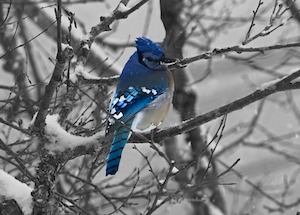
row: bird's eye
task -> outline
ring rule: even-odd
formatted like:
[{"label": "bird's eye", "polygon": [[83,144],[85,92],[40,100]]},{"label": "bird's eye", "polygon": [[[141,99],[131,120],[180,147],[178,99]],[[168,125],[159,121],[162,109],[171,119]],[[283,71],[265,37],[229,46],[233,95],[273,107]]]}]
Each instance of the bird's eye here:
[{"label": "bird's eye", "polygon": [[155,59],[150,57],[145,57],[144,60],[147,60],[151,62],[159,62],[160,60],[159,59]]}]

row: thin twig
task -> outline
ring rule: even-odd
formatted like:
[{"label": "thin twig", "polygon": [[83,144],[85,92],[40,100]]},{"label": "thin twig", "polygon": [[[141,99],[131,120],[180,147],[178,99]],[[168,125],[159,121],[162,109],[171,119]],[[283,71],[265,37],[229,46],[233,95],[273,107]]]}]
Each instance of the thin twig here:
[{"label": "thin twig", "polygon": [[247,126],[248,130],[242,135],[235,140],[233,141],[229,144],[222,148],[222,150],[221,150],[215,154],[215,157],[219,157],[226,152],[234,147],[235,147],[241,143],[241,141],[245,140],[248,137],[254,132],[255,126],[257,123],[263,111],[262,110],[264,105],[265,99],[262,99],[259,104],[256,112],[250,122],[251,123],[247,123]]},{"label": "thin twig", "polygon": [[253,11],[253,15],[250,26],[246,35],[245,39],[243,43],[249,39],[250,35],[252,29],[255,25],[254,21],[257,15],[258,11],[260,7],[263,3],[262,0],[259,0],[258,5],[255,11]]},{"label": "thin twig", "polygon": [[[290,82],[300,76],[300,70],[297,71],[283,78],[279,81],[271,85],[265,89],[258,89],[254,92],[246,96],[231,103],[194,118],[183,122],[176,126],[171,127],[161,131],[158,131],[155,135],[155,141],[162,140],[169,137],[180,134],[193,129],[207,122],[217,118],[225,114],[241,109],[246,106],[252,103],[262,99],[270,95],[281,91],[294,89],[296,82],[292,83]],[[299,85],[296,86],[299,87]]]},{"label": "thin twig", "polygon": [[9,126],[10,127],[15,129],[25,134],[30,135],[30,132],[27,130],[13,124],[6,121],[1,117],[0,118],[0,123],[2,123]]},{"label": "thin twig", "polygon": [[[181,67],[194,62],[205,59],[210,59],[215,56],[218,56],[232,52],[239,53],[237,54],[246,53],[258,52],[263,54],[267,51],[283,49],[287,48],[291,48],[300,47],[300,42],[294,42],[296,43],[278,44],[269,46],[255,47],[251,47],[235,46],[220,48],[213,49],[212,51],[208,51],[202,54],[187,58],[185,58],[178,60],[173,64],[167,67],[170,69],[176,68],[177,67]],[[106,77],[102,77],[98,79],[84,79],[84,77],[80,77],[82,81],[82,84],[105,84],[109,85],[116,84],[118,80],[119,76],[115,75],[116,76]]]},{"label": "thin twig", "polygon": [[57,59],[60,59],[62,56],[62,49],[61,45],[62,41],[61,30],[61,15],[62,17],[61,8],[61,0],[57,0],[57,10],[55,7],[55,13],[57,24]]},{"label": "thin twig", "polygon": [[257,185],[247,178],[241,173],[233,168],[231,168],[224,162],[219,159],[217,159],[218,163],[220,163],[220,164],[228,169],[230,168],[231,172],[232,172],[237,176],[244,181],[249,185],[268,199],[272,201],[274,203],[281,207],[286,208],[290,208],[294,206],[296,206],[300,204],[300,198],[299,198],[294,202],[287,204],[283,202],[281,202],[276,199],[272,196],[264,191],[259,185]]},{"label": "thin twig", "polygon": [[[90,31],[84,38],[80,43],[79,52],[78,50],[77,56],[77,60],[75,68],[75,71],[78,66],[83,66],[86,62],[89,55],[91,46],[98,35],[104,32],[110,31],[111,30],[110,25],[114,22],[118,20],[127,18],[127,16],[137,10],[149,0],[142,0],[128,10],[123,12],[119,11],[118,5],[111,16],[104,17],[100,17],[100,21],[96,26],[92,27]],[[60,114],[59,112],[61,122],[65,122],[64,121],[72,110],[75,102],[76,88],[72,89],[70,88],[69,92],[65,95],[65,99],[63,103],[62,102],[61,107]],[[77,90],[81,85],[81,81],[79,78],[76,84],[78,85]]]},{"label": "thin twig", "polygon": [[38,37],[45,33],[45,32],[53,26],[56,22],[55,20],[54,22],[53,22],[46,28],[35,36],[30,39],[27,41],[26,42],[26,43],[21,44],[11,49],[9,49],[9,51],[5,52],[5,55],[4,53],[1,57],[0,55],[0,60],[4,57],[6,56],[17,49],[24,46],[28,43],[34,40]]},{"label": "thin twig", "polygon": [[173,175],[172,171],[175,165],[175,162],[172,162],[167,173],[166,177],[163,182],[164,183],[159,183],[159,189],[153,201],[152,205],[148,210],[146,214],[146,215],[150,215],[151,214],[157,209],[165,203],[164,201],[163,201],[158,204],[158,201],[159,199],[162,195],[163,194],[169,180],[172,175],[173,177]]},{"label": "thin twig", "polygon": [[46,87],[44,95],[41,103],[40,108],[35,121],[34,122],[34,126],[33,130],[42,131],[44,127],[45,123],[45,121],[52,98],[53,94],[54,94],[55,90],[61,79],[61,75],[63,71],[66,62],[70,55],[72,54],[73,50],[71,47],[66,47],[62,52],[62,53],[59,57],[59,53],[57,56],[58,58],[51,78],[49,83]]},{"label": "thin twig", "polygon": [[70,173],[71,172],[65,172],[64,174],[68,175],[84,183],[84,184],[88,184],[88,185],[93,187],[95,190],[95,191],[100,193],[100,195],[101,195],[116,209],[118,208],[115,205],[108,196],[101,191],[98,186],[90,182],[79,177],[75,175]]},{"label": "thin twig", "polygon": [[36,179],[29,171],[24,164],[24,161],[19,158],[19,155],[12,151],[2,140],[1,138],[0,141],[0,148],[1,148],[8,154],[12,156],[19,165],[20,166],[19,170],[25,174],[28,178],[34,182],[36,181]]},{"label": "thin twig", "polygon": [[10,0],[9,3],[8,9],[7,10],[6,15],[2,22],[1,22],[0,26],[4,25],[4,24],[8,18],[11,8],[12,4],[12,0]]},{"label": "thin twig", "polygon": [[78,209],[83,213],[87,215],[91,215],[90,213],[81,207],[76,204],[76,202],[71,199],[67,197],[62,194],[59,193],[55,191],[53,193],[57,196],[68,201],[68,202],[72,203],[72,205]]},{"label": "thin twig", "polygon": [[202,177],[199,184],[203,184],[202,183],[205,178],[207,174],[209,169],[210,169],[214,153],[221,139],[222,138],[226,123],[227,115],[228,114],[224,115],[220,123],[219,129],[218,129],[220,132],[220,134],[216,133],[218,137],[218,138],[215,145],[211,151],[210,158],[209,156],[209,161]]},{"label": "thin twig", "polygon": [[132,188],[131,192],[129,194],[126,198],[124,202],[115,210],[112,212],[106,215],[111,215],[115,213],[116,213],[121,210],[121,208],[125,206],[128,201],[132,196],[134,193],[133,193],[136,187],[138,182],[139,182],[140,177],[139,176],[139,171],[138,169],[137,175],[137,179],[135,183]]},{"label": "thin twig", "polygon": [[154,171],[154,169],[153,169],[151,164],[147,156],[142,153],[136,146],[134,143],[133,149],[137,150],[140,155],[146,160],[147,164],[150,169],[149,171],[152,173],[158,184],[159,184],[159,180],[157,176]]}]

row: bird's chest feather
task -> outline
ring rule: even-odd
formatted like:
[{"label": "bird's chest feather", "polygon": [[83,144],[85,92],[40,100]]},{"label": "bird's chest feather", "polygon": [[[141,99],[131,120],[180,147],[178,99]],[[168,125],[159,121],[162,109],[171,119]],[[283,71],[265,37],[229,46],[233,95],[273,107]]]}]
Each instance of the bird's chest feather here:
[{"label": "bird's chest feather", "polygon": [[155,128],[161,124],[168,112],[172,100],[173,94],[173,92],[168,91],[158,97],[146,107],[144,109],[137,113],[135,117],[132,125],[132,129],[138,131],[149,131]]},{"label": "bird's chest feather", "polygon": [[118,86],[110,107],[110,112],[113,117],[108,118],[110,122],[108,125],[109,130],[113,130],[120,126],[119,120],[126,122],[133,119],[133,123],[130,129],[137,130],[147,130],[152,129],[160,124],[164,119],[169,109],[172,99],[174,88],[172,75],[167,69],[154,71],[152,70],[147,70],[139,65],[135,64],[130,66],[130,68],[125,67],[123,72],[119,80]]},{"label": "bird's chest feather", "polygon": [[167,88],[156,98],[147,106],[142,110],[135,116],[132,127],[133,130],[137,130],[148,131],[153,129],[160,125],[165,118],[169,110],[170,106],[172,103],[173,94],[174,88],[174,83],[172,75],[167,69],[164,74],[167,75],[163,78],[166,78]]}]

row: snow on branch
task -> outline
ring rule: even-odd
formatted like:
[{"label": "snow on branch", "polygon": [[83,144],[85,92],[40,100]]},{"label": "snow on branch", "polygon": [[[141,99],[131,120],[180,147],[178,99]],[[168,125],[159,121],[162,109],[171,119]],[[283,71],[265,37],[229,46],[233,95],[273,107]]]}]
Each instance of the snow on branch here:
[{"label": "snow on branch", "polygon": [[245,53],[259,52],[263,54],[267,51],[282,49],[291,48],[295,48],[300,46],[300,42],[295,42],[293,43],[281,44],[277,44],[269,46],[255,47],[246,47],[243,45],[238,45],[229,47],[217,48],[214,49],[210,51],[208,51],[202,54],[191,57],[185,58],[179,60],[173,65],[169,67],[170,69],[175,67],[181,67],[188,64],[204,59],[210,59],[215,56],[220,55],[218,56],[232,52],[234,52],[238,54]]},{"label": "snow on branch", "polygon": [[[110,25],[117,20],[123,19],[127,18],[130,14],[137,10],[149,0],[141,0],[132,7],[130,8],[123,8],[126,6],[123,2],[122,4],[125,6],[120,8],[119,5],[117,7],[110,16],[102,16],[100,17],[100,21],[97,25],[92,27],[89,33],[86,34],[84,38],[81,42],[78,54],[77,63],[77,65],[84,65],[87,59],[89,52],[90,51],[86,51],[85,47],[87,44],[90,48],[92,44],[97,36],[102,33],[111,30]],[[124,11],[121,10],[124,9]]]},{"label": "snow on branch", "polygon": [[278,82],[283,80],[283,79],[287,77],[285,75],[284,77],[275,79],[276,80],[272,80],[264,83],[259,87],[258,86],[257,90],[261,90],[262,91],[267,89],[272,90],[275,86],[276,88],[276,83],[278,83]]},{"label": "snow on branch", "polygon": [[73,50],[73,47],[68,44],[62,43],[61,44],[62,51],[65,51],[66,49]]},{"label": "snow on branch", "polygon": [[[181,68],[191,63],[205,59],[210,59],[214,57],[214,56],[218,56],[234,52],[239,54],[244,53],[248,53],[259,52],[263,54],[268,51],[281,49],[290,48],[300,47],[300,42],[296,42],[294,43],[280,44],[276,44],[271,46],[253,47],[247,47],[243,45],[232,46],[230,47],[216,48],[210,51],[208,51],[202,54],[191,57],[180,59],[169,65],[168,64],[168,69]],[[94,78],[90,78],[90,73],[88,77],[87,75],[86,78],[83,74],[84,83],[91,84],[104,84],[111,85],[116,83],[118,79],[119,75],[115,75],[110,77]]]},{"label": "snow on branch", "polygon": [[264,98],[268,96],[277,92],[296,89],[300,89],[300,82],[296,82],[294,81],[300,77],[300,69],[299,68],[291,70],[288,75],[270,82],[265,83],[258,89],[252,93],[247,95],[228,104],[191,119],[185,121],[180,124],[157,132],[154,137],[154,141],[160,141],[167,138],[180,134],[193,129],[205,123],[217,118],[221,116],[243,108],[248,105]]},{"label": "snow on branch", "polygon": [[117,9],[119,11],[124,13],[129,11],[131,9],[125,5],[125,4],[121,2],[118,6]]},{"label": "snow on branch", "polygon": [[91,80],[95,81],[100,80],[100,77],[97,77],[89,73],[84,69],[83,65],[78,65],[75,69],[74,74],[73,72],[70,76],[70,81],[73,81],[71,82],[76,83],[78,78],[83,78],[85,80]]},{"label": "snow on branch", "polygon": [[32,198],[31,193],[33,189],[24,183],[23,183],[16,179],[15,178],[4,171],[0,169],[0,197],[4,198],[5,200],[9,200],[14,199],[18,204],[22,211],[25,215],[30,215],[32,212]]},{"label": "snow on branch", "polygon": [[100,133],[97,133],[92,136],[88,137],[77,136],[69,133],[58,123],[59,117],[58,113],[53,115],[47,115],[45,122],[46,122],[45,129],[45,135],[47,138],[49,142],[46,146],[45,144],[45,149],[49,150],[50,153],[62,152],[66,150],[67,149],[73,149],[79,146],[82,146],[89,147],[98,143],[99,143]]}]

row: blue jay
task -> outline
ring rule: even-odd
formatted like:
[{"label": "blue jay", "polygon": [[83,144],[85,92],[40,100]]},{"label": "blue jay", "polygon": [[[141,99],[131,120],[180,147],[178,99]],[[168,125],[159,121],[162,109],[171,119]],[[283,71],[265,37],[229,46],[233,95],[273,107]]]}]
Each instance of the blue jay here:
[{"label": "blue jay", "polygon": [[126,64],[119,78],[115,94],[110,104],[108,120],[106,131],[107,134],[113,132],[114,134],[109,154],[106,162],[106,175],[114,175],[118,170],[119,165],[123,148],[131,135],[132,131],[148,131],[155,128],[161,124],[167,113],[172,102],[174,87],[174,81],[171,73],[167,68],[166,60],[162,47],[150,40],[144,37],[136,38],[136,46],[137,50],[130,58]]}]

